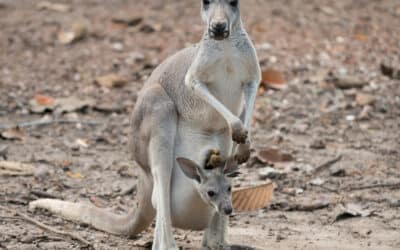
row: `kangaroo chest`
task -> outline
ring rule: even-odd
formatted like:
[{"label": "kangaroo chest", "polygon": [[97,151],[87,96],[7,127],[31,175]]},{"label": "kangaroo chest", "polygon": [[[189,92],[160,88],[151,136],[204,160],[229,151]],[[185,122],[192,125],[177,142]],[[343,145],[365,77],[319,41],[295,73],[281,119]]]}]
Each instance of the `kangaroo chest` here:
[{"label": "kangaroo chest", "polygon": [[[249,70],[248,64],[246,56],[237,49],[229,44],[217,47],[200,50],[196,60],[195,69],[198,80],[206,85],[211,94],[235,115],[239,116],[243,108],[244,100],[244,94],[243,92],[244,86],[250,82],[252,76]],[[215,109],[198,97],[189,91],[191,102],[186,104],[190,120],[195,120],[197,125],[204,126],[207,130],[220,130],[228,126],[222,117]]]}]

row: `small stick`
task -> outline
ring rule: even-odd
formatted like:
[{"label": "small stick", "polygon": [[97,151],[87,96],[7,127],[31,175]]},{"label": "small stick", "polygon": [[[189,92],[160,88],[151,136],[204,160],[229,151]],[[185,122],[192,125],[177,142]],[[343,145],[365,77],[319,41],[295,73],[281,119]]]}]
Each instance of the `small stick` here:
[{"label": "small stick", "polygon": [[59,230],[52,227],[46,225],[34,219],[23,213],[0,206],[1,210],[2,209],[18,216],[22,219],[33,224],[42,229],[57,234],[64,236],[66,236],[74,240],[76,240],[88,247],[92,248],[93,249],[94,248],[92,244],[83,238],[75,234]]},{"label": "small stick", "polygon": [[30,194],[34,195],[40,198],[47,198],[63,200],[63,197],[60,195],[53,194],[38,190],[30,190]]},{"label": "small stick", "polygon": [[343,190],[350,191],[363,190],[367,189],[382,188],[395,188],[400,187],[400,182],[396,182],[398,183],[389,183],[373,184],[369,185],[353,186],[348,187],[341,189]]},{"label": "small stick", "polygon": [[342,159],[342,155],[339,155],[333,159],[330,160],[318,166],[315,170],[314,175],[316,175],[328,168],[334,164]]},{"label": "small stick", "polygon": [[35,175],[31,172],[20,172],[5,170],[1,170],[0,168],[0,176],[30,176]]},{"label": "small stick", "polygon": [[72,120],[60,119],[62,120],[46,120],[40,119],[42,120],[37,120],[25,122],[23,122],[11,125],[0,125],[0,129],[9,129],[17,127],[22,128],[28,127],[43,126],[55,124],[70,124],[79,123],[93,126],[101,124],[101,122],[93,121]]}]

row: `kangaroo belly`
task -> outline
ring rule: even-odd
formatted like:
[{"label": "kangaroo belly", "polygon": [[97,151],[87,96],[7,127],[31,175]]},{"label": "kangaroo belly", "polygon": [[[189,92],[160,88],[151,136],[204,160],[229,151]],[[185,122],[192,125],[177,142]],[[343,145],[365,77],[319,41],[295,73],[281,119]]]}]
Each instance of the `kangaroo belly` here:
[{"label": "kangaroo belly", "polygon": [[[212,216],[215,212],[214,208],[203,200],[197,190],[194,181],[186,177],[176,162],[175,163],[172,175],[171,188],[171,218],[174,227],[185,229],[198,230],[202,230],[206,228]],[[229,135],[229,131],[217,132],[206,132],[200,128],[195,128],[187,121],[181,119],[178,123],[177,135],[175,147],[175,158],[180,157],[184,157],[192,160],[200,165],[203,165],[207,154],[210,149],[216,149],[220,150],[221,154],[227,155],[231,149],[232,143]]]},{"label": "kangaroo belly", "polygon": [[193,182],[183,175],[177,167],[173,174],[173,178],[171,190],[172,194],[171,201],[171,215],[172,223],[174,227],[183,229],[192,230],[203,230],[207,227],[210,220],[214,212],[211,206],[205,203],[201,198],[193,184]]}]

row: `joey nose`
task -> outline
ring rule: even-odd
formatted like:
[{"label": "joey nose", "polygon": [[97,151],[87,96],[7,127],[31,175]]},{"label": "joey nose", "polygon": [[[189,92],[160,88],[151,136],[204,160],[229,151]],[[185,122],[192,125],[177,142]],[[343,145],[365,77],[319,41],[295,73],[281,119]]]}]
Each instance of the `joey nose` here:
[{"label": "joey nose", "polygon": [[227,215],[233,214],[232,213],[233,210],[232,207],[226,207],[225,209],[224,207],[224,213]]}]

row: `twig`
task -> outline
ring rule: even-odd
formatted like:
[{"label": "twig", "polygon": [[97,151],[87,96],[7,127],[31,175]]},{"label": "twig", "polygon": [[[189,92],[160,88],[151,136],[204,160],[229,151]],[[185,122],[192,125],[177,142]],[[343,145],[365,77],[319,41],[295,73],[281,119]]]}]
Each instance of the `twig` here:
[{"label": "twig", "polygon": [[96,121],[71,120],[67,120],[65,119],[58,120],[54,119],[48,120],[39,119],[41,120],[37,120],[31,121],[8,125],[0,125],[0,129],[9,129],[17,127],[21,128],[43,126],[55,124],[74,124],[79,123],[87,125],[95,126],[103,123]]},{"label": "twig", "polygon": [[46,225],[34,219],[23,213],[10,209],[0,206],[1,210],[2,209],[18,216],[22,219],[33,224],[42,229],[57,234],[64,236],[66,236],[74,240],[76,240],[83,244],[87,247],[89,247],[93,249],[93,245],[89,242],[83,238],[75,234],[56,229],[52,227]]},{"label": "twig", "polygon": [[40,198],[49,198],[63,200],[63,197],[60,195],[53,194],[38,190],[30,190],[30,194],[34,195]]},{"label": "twig", "polygon": [[31,176],[34,174],[31,172],[18,172],[6,170],[1,170],[0,168],[0,176]]},{"label": "twig", "polygon": [[341,190],[350,191],[363,190],[367,189],[382,188],[395,188],[399,187],[400,189],[400,182],[396,182],[398,183],[388,183],[374,184],[368,185],[352,186],[344,188]]},{"label": "twig", "polygon": [[318,166],[315,170],[314,175],[316,175],[325,170],[326,169],[327,169],[342,159],[342,155],[339,155],[333,159],[330,160]]}]

